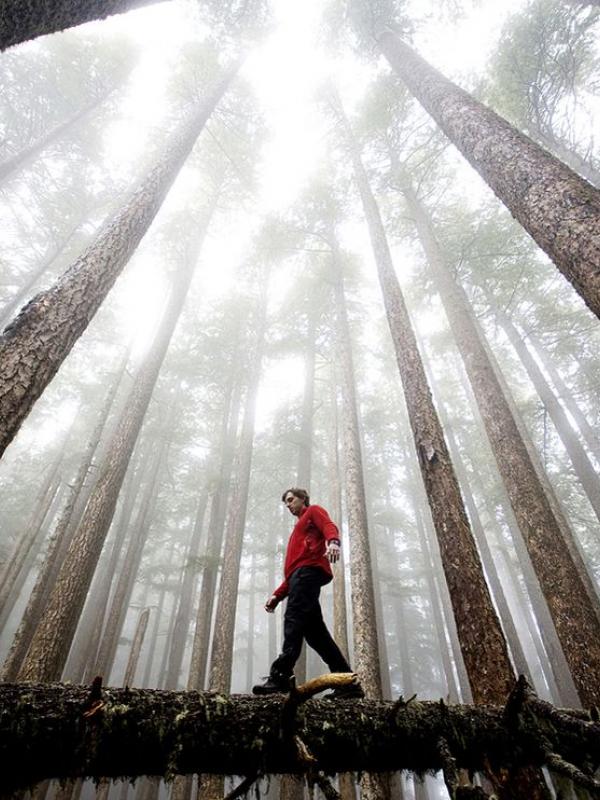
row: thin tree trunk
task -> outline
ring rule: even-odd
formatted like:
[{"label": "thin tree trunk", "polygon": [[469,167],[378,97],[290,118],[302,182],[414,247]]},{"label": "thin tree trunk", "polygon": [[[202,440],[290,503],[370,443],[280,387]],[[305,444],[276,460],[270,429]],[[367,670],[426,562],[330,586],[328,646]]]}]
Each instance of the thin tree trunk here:
[{"label": "thin tree trunk", "polygon": [[80,121],[84,119],[99,107],[116,89],[112,88],[108,91],[105,91],[84,106],[68,119],[51,130],[35,142],[4,162],[0,163],[0,186],[15,174],[33,161],[49,146],[64,135],[68,135]]},{"label": "thin tree trunk", "polygon": [[266,322],[266,301],[267,295],[266,286],[261,292],[261,307],[257,310],[256,335],[256,349],[246,397],[243,423],[239,439],[237,472],[225,536],[223,563],[216,614],[216,621],[212,647],[209,687],[212,691],[225,692],[230,691],[233,650],[239,578],[252,460],[257,396],[260,380]]},{"label": "thin tree trunk", "polygon": [[141,612],[136,629],[133,640],[130,653],[127,664],[123,681],[123,686],[132,686],[137,668],[140,654],[146,631],[150,614],[150,609],[146,608]]},{"label": "thin tree trunk", "polygon": [[38,550],[37,544],[43,534],[43,525],[60,485],[61,480],[60,469],[63,458],[63,445],[61,444],[56,457],[48,469],[48,473],[35,501],[33,513],[24,533],[18,542],[14,551],[9,558],[0,581],[0,628],[4,625],[18,597],[24,578]]},{"label": "thin tree trunk", "polygon": [[597,603],[580,558],[574,561],[574,538],[565,520],[559,516],[546,491],[536,456],[527,445],[517,414],[500,378],[499,370],[492,357],[475,322],[472,311],[463,289],[454,281],[445,263],[429,219],[406,179],[402,190],[415,223],[457,344],[505,486],[515,515],[551,613],[582,702],[588,704],[600,703],[600,622],[597,615]]},{"label": "thin tree trunk", "polygon": [[[355,663],[366,697],[382,700],[381,671],[375,602],[366,503],[354,366],[340,254],[332,225],[330,232],[330,244],[332,248],[337,344],[340,356],[342,380],[343,433],[345,482],[350,544],[350,563]],[[366,800],[388,800],[390,796],[390,784],[388,779],[372,774],[365,774],[361,781],[361,796]]]},{"label": "thin tree trunk", "polygon": [[96,485],[65,559],[55,587],[31,644],[27,658],[19,674],[19,680],[59,680],[85,600],[114,512],[119,492],[163,361],[185,300],[205,231],[201,230],[194,247],[187,252],[185,261],[178,272],[174,273],[172,290],[156,338],[131,391],[125,413],[117,428],[105,462],[99,469]]},{"label": "thin tree trunk", "polygon": [[111,387],[108,392],[95,427],[85,449],[78,472],[73,483],[70,487],[70,493],[50,539],[46,555],[10,650],[0,673],[0,680],[14,680],[25,657],[42,611],[47,601],[70,543],[70,534],[72,530],[70,523],[75,503],[82,489],[85,480],[89,473],[94,456],[112,408],[115,396],[125,371],[129,354],[126,350]]},{"label": "thin tree trunk", "polygon": [[65,679],[80,683],[91,681],[95,676],[91,674],[103,630],[112,586],[127,535],[136,499],[145,483],[146,475],[151,465],[151,457],[144,452],[138,459],[139,463],[137,471],[130,464],[124,486],[120,493],[123,497],[120,513],[117,522],[113,522],[115,533],[110,553],[103,553],[97,569],[78,625],[76,634],[63,675]]},{"label": "thin tree trunk", "polygon": [[198,573],[197,561],[199,557],[201,540],[206,509],[208,502],[208,494],[206,490],[200,493],[192,534],[186,556],[186,562],[184,566],[184,575],[175,620],[165,679],[165,689],[178,689],[182,664],[190,621],[195,587]]},{"label": "thin tree trunk", "polygon": [[443,131],[490,186],[514,216],[548,255],[596,315],[600,317],[600,193],[586,181],[499,116],[440,74],[392,32],[386,29],[378,38],[379,47],[395,71]]},{"label": "thin tree trunk", "polygon": [[354,367],[342,269],[337,244],[332,238],[333,255],[336,329],[342,376],[344,460],[346,499],[350,536],[351,584],[354,639],[354,648],[356,667],[367,696],[376,699],[382,699],[382,692],[375,604],[366,505]]},{"label": "thin tree trunk", "polygon": [[536,334],[530,332],[527,336],[544,368],[550,377],[556,388],[558,396],[575,422],[587,446],[600,464],[600,438],[597,431],[587,420],[581,409],[574,399],[552,360],[546,348]]},{"label": "thin tree trunk", "polygon": [[490,292],[484,288],[486,298],[498,322],[517,353],[533,385],[552,421],[570,459],[575,474],[579,480],[598,520],[600,523],[600,479],[586,452],[571,425],[565,411],[546,380],[541,370],[529,350],[526,343],[510,318],[495,302]]},{"label": "thin tree trunk", "polygon": [[168,417],[160,437],[160,445],[153,451],[151,473],[142,496],[137,518],[132,531],[108,612],[104,629],[92,673],[106,677],[110,675],[123,625],[127,612],[151,522],[158,500],[158,490],[161,471],[165,463],[175,418],[177,402],[173,400],[168,413]]},{"label": "thin tree trunk", "polygon": [[[200,690],[204,688],[208,658],[211,625],[218,571],[218,562],[221,552],[222,539],[226,513],[226,500],[229,490],[234,453],[234,446],[238,423],[240,406],[241,380],[232,363],[231,372],[231,382],[225,394],[225,403],[218,452],[222,455],[215,489],[212,499],[207,531],[206,554],[199,592],[200,598],[197,614],[187,688]],[[234,361],[238,355],[239,341],[234,347]]]},{"label": "thin tree trunk", "polygon": [[25,41],[80,25],[90,21],[104,19],[109,16],[126,12],[141,6],[161,2],[161,0],[94,0],[90,3],[83,0],[54,0],[50,4],[42,0],[29,0],[25,3],[20,0],[0,0],[0,51]]},{"label": "thin tree trunk", "polygon": [[11,320],[13,315],[29,296],[31,290],[73,239],[80,227],[82,220],[78,220],[76,225],[73,225],[62,237],[59,242],[41,261],[28,275],[23,286],[16,293],[16,294],[5,303],[0,310],[0,332]]},{"label": "thin tree trunk", "polygon": [[35,296],[0,336],[0,417],[3,421],[0,427],[0,457],[17,432],[35,402],[59,368],[62,362],[95,313],[147,230],[159,209],[165,196],[208,119],[240,66],[237,62],[218,83],[215,89],[170,141],[166,154],[154,167],[118,213],[102,227],[94,242],[53,286]]},{"label": "thin tree trunk", "polygon": [[[336,382],[334,379],[331,390],[333,421],[329,438],[329,451],[328,464],[329,506],[332,510],[334,519],[339,521],[341,533],[341,522],[343,518],[342,505],[342,489],[340,481],[341,467],[339,455],[339,417],[337,403],[337,395]],[[333,596],[333,619],[334,639],[347,660],[350,661],[348,630],[348,619],[346,597],[345,554],[342,546],[340,554],[340,559],[334,567]]]}]

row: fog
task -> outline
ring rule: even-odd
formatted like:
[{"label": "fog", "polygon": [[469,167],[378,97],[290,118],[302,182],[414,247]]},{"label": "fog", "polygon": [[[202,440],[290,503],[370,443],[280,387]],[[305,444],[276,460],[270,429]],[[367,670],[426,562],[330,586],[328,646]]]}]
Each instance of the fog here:
[{"label": "fog", "polygon": [[[342,556],[320,597],[325,619],[370,698],[501,704],[512,679],[523,673],[539,697],[558,706],[587,707],[600,703],[600,639],[596,639],[600,570],[600,404],[598,254],[599,11],[591,4],[550,0],[411,2],[286,2],[231,4],[170,0],[38,36],[20,23],[0,54],[0,242],[0,342],[0,656],[2,680],[85,683],[101,674],[104,685],[246,694],[267,673],[283,642],[283,605],[268,615],[263,606],[282,579],[287,541],[295,521],[280,499],[288,487],[303,487],[339,528]],[[127,789],[127,782],[40,787],[31,796],[189,797],[203,790],[141,779]],[[440,773],[421,780],[406,768],[386,797],[426,800],[449,797]],[[328,671],[309,647],[296,666],[296,683]],[[338,788],[343,799],[385,797],[356,777]],[[286,796],[285,779],[260,782],[260,794]]]}]

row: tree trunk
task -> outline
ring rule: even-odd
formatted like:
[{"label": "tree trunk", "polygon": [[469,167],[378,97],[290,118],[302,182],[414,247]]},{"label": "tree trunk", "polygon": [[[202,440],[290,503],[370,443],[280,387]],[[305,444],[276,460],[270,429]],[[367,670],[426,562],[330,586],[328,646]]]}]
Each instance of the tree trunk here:
[{"label": "tree trunk", "polygon": [[141,650],[143,643],[148,623],[150,613],[150,609],[146,608],[141,612],[136,629],[127,664],[123,681],[123,685],[131,687],[133,684]]},{"label": "tree trunk", "polygon": [[[332,510],[333,519],[340,521],[340,534],[343,516],[342,505],[342,490],[340,480],[341,468],[339,456],[339,418],[337,402],[337,383],[334,375],[331,394],[332,403],[333,421],[329,438],[329,451],[328,464],[329,506]],[[342,546],[339,561],[333,568],[334,573],[333,590],[333,620],[334,639],[348,661],[350,661],[348,631],[348,619],[346,597],[345,552]]]},{"label": "tree trunk", "polygon": [[17,291],[15,295],[5,302],[0,310],[0,331],[2,331],[10,322],[14,313],[19,309],[24,302],[29,296],[31,290],[73,239],[77,232],[83,220],[78,219],[76,224],[71,227],[62,237],[58,243],[27,276],[24,285]]},{"label": "tree trunk", "polygon": [[96,484],[66,557],[55,587],[31,644],[27,658],[19,674],[19,680],[56,680],[60,677],[98,560],[113,517],[118,496],[162,363],[185,300],[188,288],[192,278],[204,232],[200,230],[195,248],[190,248],[180,269],[173,274],[173,285],[160,326],[151,349],[138,375],[129,397],[125,413],[117,427],[105,461],[100,467]]},{"label": "tree trunk", "polygon": [[163,200],[209,117],[239,68],[237,62],[224,76],[209,96],[170,141],[166,154],[154,167],[118,213],[102,227],[94,242],[53,286],[35,296],[21,311],[0,337],[0,417],[3,421],[0,427],[0,458],[34,404],[56,372],[73,345],[87,326],[158,212]]},{"label": "tree trunk", "polygon": [[[600,783],[594,780],[588,765],[596,763],[600,726],[581,712],[560,711],[530,695],[520,684],[513,694],[506,709],[495,706],[451,706],[438,702],[412,702],[408,706],[365,700],[340,705],[317,700],[302,706],[302,713],[295,716],[293,706],[286,706],[291,725],[281,722],[285,699],[259,699],[240,696],[134,689],[99,690],[69,685],[1,684],[0,693],[0,749],[3,766],[3,787],[7,793],[47,778],[164,776],[197,772],[245,775],[283,773],[301,774],[307,767],[301,762],[292,736],[297,735],[316,759],[316,768],[326,773],[355,771],[437,770],[450,765],[444,754],[443,739],[458,768],[484,772],[510,770],[527,765],[555,765],[564,771],[574,764],[573,775],[598,793]],[[28,769],[23,771],[23,755],[28,756]]]},{"label": "tree trunk", "polygon": [[350,544],[352,609],[353,615],[354,649],[356,667],[367,696],[376,699],[381,699],[382,692],[375,604],[366,505],[354,366],[340,255],[333,234],[332,238],[337,345],[339,353],[342,377],[344,470]]},{"label": "tree trunk", "polygon": [[125,620],[151,522],[158,500],[159,483],[161,471],[165,464],[176,413],[177,401],[173,399],[168,410],[168,417],[160,434],[160,441],[153,451],[151,473],[146,484],[124,558],[111,601],[100,643],[92,672],[96,675],[102,675],[106,680],[110,676],[123,624]]},{"label": "tree trunk", "polygon": [[40,36],[64,30],[90,21],[104,19],[109,16],[122,13],[141,6],[161,2],[161,0],[91,0],[55,0],[50,4],[42,0],[0,0],[0,50]]},{"label": "tree trunk", "polygon": [[[414,333],[394,269],[378,206],[373,195],[351,130],[339,105],[339,112],[351,150],[352,161],[367,222],[391,334],[399,369],[419,463],[440,547],[443,567],[452,603],[461,648],[475,703],[498,702],[506,696],[513,679],[513,672],[501,627],[492,603],[439,420],[432,399]],[[477,617],[473,616],[472,609],[477,609]]]},{"label": "tree trunk", "polygon": [[103,93],[84,106],[67,120],[48,132],[35,142],[4,162],[0,163],[0,186],[15,174],[33,161],[48,147],[64,135],[68,135],[80,121],[84,119],[100,106],[115,90],[103,91]]},{"label": "tree trunk", "polygon": [[0,674],[0,680],[14,680],[26,655],[43,609],[47,601],[69,546],[73,529],[70,524],[75,504],[90,470],[93,459],[113,405],[114,400],[125,370],[129,354],[126,350],[111,387],[108,392],[95,427],[85,449],[78,472],[73,483],[70,487],[70,494],[52,534],[46,555],[10,650]]},{"label": "tree trunk", "polygon": [[26,529],[8,560],[0,581],[0,627],[4,626],[17,600],[30,566],[38,552],[44,530],[43,525],[60,485],[61,480],[60,469],[63,458],[64,441],[58,448],[58,454],[48,469],[48,473],[40,491],[34,503],[34,510]]},{"label": "tree trunk", "polygon": [[124,486],[119,496],[123,498],[118,520],[112,525],[115,529],[114,540],[109,554],[105,546],[95,573],[69,656],[62,678],[77,683],[89,682],[96,676],[90,674],[94,665],[108,607],[112,587],[129,529],[135,502],[145,483],[146,475],[151,465],[151,453],[143,449],[138,458],[137,470],[130,464]]},{"label": "tree trunk", "polygon": [[588,448],[600,464],[600,438],[597,431],[587,420],[581,409],[573,397],[552,360],[546,348],[536,334],[529,332],[527,336],[544,368],[550,377],[556,389],[558,396],[575,422]]},{"label": "tree trunk", "polygon": [[550,417],[569,457],[575,474],[579,480],[598,520],[600,523],[600,480],[585,450],[579,440],[568,419],[567,415],[545,378],[520,333],[510,318],[495,302],[490,292],[484,288],[486,298],[499,324],[504,331],[520,359],[535,389]]},{"label": "tree trunk", "polygon": [[233,362],[237,358],[240,342],[236,341],[230,374],[232,379],[226,390],[218,452],[222,455],[215,489],[212,499],[207,532],[206,553],[199,591],[200,602],[198,607],[187,689],[204,689],[207,667],[211,625],[217,581],[218,569],[226,512],[226,498],[229,492],[240,407],[241,381],[238,371],[234,369]]},{"label": "tree trunk", "polygon": [[600,317],[600,193],[586,181],[500,117],[443,76],[390,31],[386,30],[377,38],[380,48],[392,67],[443,131],[481,175],[514,216],[548,255],[596,315]]},{"label": "tree trunk", "polygon": [[266,322],[266,302],[267,294],[266,286],[261,291],[261,306],[257,311],[256,330],[256,348],[246,397],[244,415],[237,451],[238,461],[230,510],[225,534],[223,563],[216,614],[216,621],[212,645],[211,664],[209,687],[212,691],[228,692],[230,687],[239,578],[252,460],[257,396],[260,380]]},{"label": "tree trunk", "polygon": [[593,591],[584,580],[585,568],[573,560],[575,546],[566,544],[574,538],[565,520],[559,517],[546,492],[536,456],[526,444],[522,430],[495,363],[475,322],[471,308],[463,289],[454,281],[441,252],[429,219],[411,187],[405,179],[402,190],[415,223],[457,344],[505,486],[515,515],[552,616],[582,702],[591,705],[600,702],[600,628]]},{"label": "tree trunk", "polygon": [[167,670],[165,680],[165,689],[178,689],[182,664],[190,621],[195,587],[197,583],[197,560],[200,554],[200,546],[206,509],[208,501],[208,493],[204,491],[200,494],[193,530],[186,556],[183,580],[175,619],[171,646],[168,658]]}]

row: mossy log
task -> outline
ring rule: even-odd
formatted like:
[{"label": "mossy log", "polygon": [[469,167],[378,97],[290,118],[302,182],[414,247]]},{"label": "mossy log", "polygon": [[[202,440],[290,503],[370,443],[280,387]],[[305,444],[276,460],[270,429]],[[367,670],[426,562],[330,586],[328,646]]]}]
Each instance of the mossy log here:
[{"label": "mossy log", "polygon": [[600,785],[592,777],[600,761],[600,723],[585,712],[559,710],[534,696],[523,681],[519,683],[505,707],[448,705],[443,702],[350,700],[334,701],[307,699],[311,692],[257,698],[241,695],[101,687],[98,678],[92,687],[57,684],[0,684],[0,757],[4,795],[48,778],[166,776],[194,773],[253,776],[258,774],[301,773],[317,768],[321,773],[414,771],[420,773],[444,768],[449,752],[458,768],[498,775],[522,766],[565,768],[570,776],[600,798]]}]

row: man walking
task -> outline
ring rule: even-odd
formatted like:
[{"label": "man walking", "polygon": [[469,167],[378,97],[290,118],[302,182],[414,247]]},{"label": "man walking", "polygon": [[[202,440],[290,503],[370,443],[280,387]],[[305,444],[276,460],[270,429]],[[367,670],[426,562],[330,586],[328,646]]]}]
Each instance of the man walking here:
[{"label": "man walking", "polygon": [[[281,653],[271,665],[270,674],[264,682],[253,687],[253,694],[268,694],[288,691],[295,664],[300,654],[303,639],[316,651],[332,672],[352,672],[351,667],[330,634],[323,619],[319,601],[320,587],[332,581],[333,575],[330,564],[338,561],[340,553],[340,542],[338,530],[325,509],[317,505],[310,505],[308,493],[304,489],[292,488],[283,493],[282,499],[289,511],[298,519],[288,542],[284,568],[284,581],[273,593],[265,605],[266,612],[273,613],[279,602],[288,597],[284,620],[284,639]],[[355,683],[334,689],[329,698],[364,697],[361,685]]]}]

